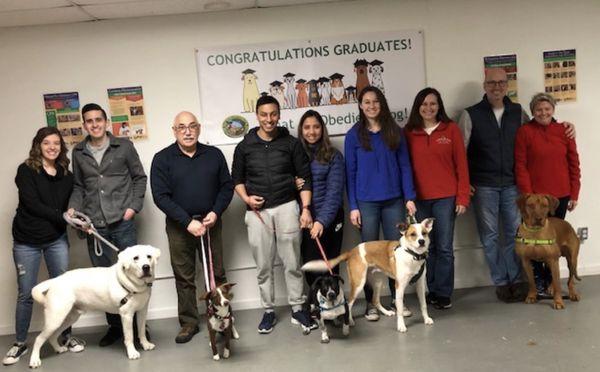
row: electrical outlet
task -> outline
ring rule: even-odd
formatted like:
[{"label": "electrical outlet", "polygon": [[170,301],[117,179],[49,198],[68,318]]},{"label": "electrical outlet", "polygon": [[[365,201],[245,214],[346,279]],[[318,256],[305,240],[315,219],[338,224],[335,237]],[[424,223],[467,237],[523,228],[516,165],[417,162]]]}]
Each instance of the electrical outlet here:
[{"label": "electrical outlet", "polygon": [[582,245],[588,238],[588,227],[581,227],[577,229],[577,235]]}]

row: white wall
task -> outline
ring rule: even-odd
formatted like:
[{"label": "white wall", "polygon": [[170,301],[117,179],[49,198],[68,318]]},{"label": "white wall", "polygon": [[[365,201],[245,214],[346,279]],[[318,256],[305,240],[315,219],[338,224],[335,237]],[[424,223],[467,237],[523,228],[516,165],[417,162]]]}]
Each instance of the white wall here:
[{"label": "white wall", "polygon": [[[3,165],[0,172],[0,239],[4,247],[0,252],[0,334],[13,333],[16,279],[11,250],[11,225],[17,203],[17,191],[13,181],[18,164],[24,160],[36,129],[45,124],[42,94],[78,90],[82,103],[97,102],[107,107],[106,88],[141,84],[144,90],[149,139],[135,143],[148,173],[153,154],[173,141],[170,126],[173,116],[182,109],[199,112],[199,98],[194,57],[194,47],[330,37],[363,32],[414,29],[424,29],[427,82],[441,91],[451,116],[481,99],[482,57],[486,55],[513,53],[518,55],[519,96],[526,102],[533,93],[543,89],[542,51],[577,48],[578,102],[558,106],[558,117],[576,123],[583,174],[581,205],[567,218],[576,226],[590,226],[590,238],[581,249],[579,274],[600,274],[600,252],[593,249],[598,221],[593,217],[600,206],[593,190],[600,167],[594,160],[593,140],[600,132],[593,124],[600,94],[596,90],[600,82],[597,22],[600,18],[600,3],[595,0],[569,2],[550,0],[519,1],[445,0],[363,1],[181,16],[173,16],[38,27],[0,29],[0,113],[6,139],[0,149]],[[242,203],[236,196],[225,216],[225,257],[229,280],[239,282],[236,292],[237,308],[259,306],[253,261],[247,245]],[[139,241],[161,247],[163,253],[150,311],[152,318],[176,315],[176,296],[170,268],[163,214],[154,206],[148,190],[144,209],[138,219]],[[459,218],[456,234],[456,287],[465,287],[489,284],[488,273],[474,227],[473,214]],[[89,266],[89,261],[84,243],[71,236],[72,267]],[[91,313],[77,325],[101,324],[103,317]],[[347,227],[345,246],[349,247],[359,240],[356,231]],[[36,310],[31,330],[39,328],[41,315]],[[223,147],[224,154],[231,160],[233,147]],[[284,291],[278,291],[279,302],[284,304]]]}]

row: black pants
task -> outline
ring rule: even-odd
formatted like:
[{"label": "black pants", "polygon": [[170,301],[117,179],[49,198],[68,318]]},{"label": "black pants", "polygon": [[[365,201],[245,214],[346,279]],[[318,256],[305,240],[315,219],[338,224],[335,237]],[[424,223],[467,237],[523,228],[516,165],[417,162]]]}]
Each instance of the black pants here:
[{"label": "black pants", "polygon": [[[546,291],[552,282],[552,276],[550,268],[546,264],[542,262],[532,260],[531,262],[533,266],[534,276],[536,284],[536,288],[538,292],[542,292]],[[559,199],[559,205],[556,210],[553,216],[564,220],[566,215],[568,203],[571,197],[567,196]]]},{"label": "black pants", "polygon": [[[336,258],[340,254],[342,245],[344,214],[343,208],[340,208],[333,222],[327,227],[324,230],[320,240],[322,246],[328,259]],[[313,260],[323,259],[315,239],[311,238],[309,229],[304,229],[303,231],[301,247],[301,251],[303,263]],[[317,277],[322,274],[305,272],[305,277],[309,287],[313,284]],[[332,269],[335,274],[339,274],[339,266]]]}]

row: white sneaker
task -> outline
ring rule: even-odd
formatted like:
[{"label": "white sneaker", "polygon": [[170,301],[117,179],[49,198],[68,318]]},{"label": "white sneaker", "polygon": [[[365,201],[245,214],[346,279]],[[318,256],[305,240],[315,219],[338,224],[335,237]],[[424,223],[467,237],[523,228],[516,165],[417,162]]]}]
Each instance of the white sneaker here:
[{"label": "white sneaker", "polygon": [[85,348],[86,342],[83,340],[72,336],[65,342],[65,346],[67,346],[70,352],[77,353],[83,351]]},{"label": "white sneaker", "polygon": [[380,317],[379,314],[378,310],[374,307],[370,305],[368,305],[367,310],[365,314],[365,319],[367,319],[369,321],[378,321]]},{"label": "white sneaker", "polygon": [[17,363],[22,355],[26,354],[28,349],[25,343],[14,343],[8,351],[3,359],[3,364],[6,365],[11,365]]}]

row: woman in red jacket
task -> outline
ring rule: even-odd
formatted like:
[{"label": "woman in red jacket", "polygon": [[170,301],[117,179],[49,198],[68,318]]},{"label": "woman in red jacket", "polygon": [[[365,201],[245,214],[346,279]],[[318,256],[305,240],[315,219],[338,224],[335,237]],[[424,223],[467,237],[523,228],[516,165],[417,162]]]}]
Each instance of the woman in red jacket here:
[{"label": "woman in red jacket", "polygon": [[[567,136],[565,132],[565,126],[553,117],[555,109],[555,101],[553,97],[545,93],[539,93],[534,95],[530,103],[533,119],[519,128],[516,136],[515,149],[515,172],[518,189],[522,193],[538,193],[551,195],[559,199],[559,205],[554,213],[555,217],[564,219],[567,211],[573,211],[577,205],[580,188],[580,164],[575,139]],[[540,295],[544,296],[551,281],[551,275],[548,268],[544,268],[542,263],[534,262],[534,268],[536,279],[536,286]]]},{"label": "woman in red jacket", "polygon": [[432,303],[437,309],[448,309],[452,307],[451,296],[454,285],[454,268],[453,239],[455,216],[463,214],[468,206],[470,197],[467,159],[463,140],[459,127],[447,117],[439,91],[432,88],[426,88],[417,93],[405,131],[411,158],[417,196],[417,216],[419,220],[430,217],[435,218],[427,261],[428,302]]}]

